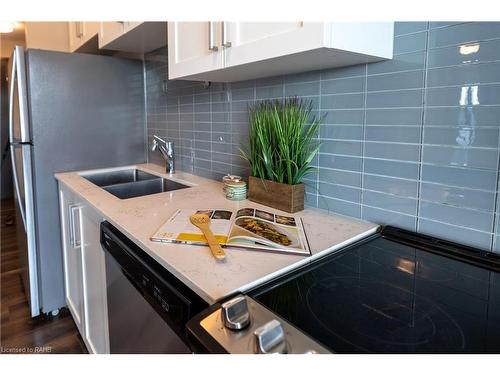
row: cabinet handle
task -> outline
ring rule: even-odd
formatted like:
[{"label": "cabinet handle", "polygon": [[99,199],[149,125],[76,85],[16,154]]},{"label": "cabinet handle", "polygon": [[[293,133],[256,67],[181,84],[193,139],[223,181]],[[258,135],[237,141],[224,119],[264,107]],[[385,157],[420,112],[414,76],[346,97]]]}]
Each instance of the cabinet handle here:
[{"label": "cabinet handle", "polygon": [[216,44],[214,42],[215,38],[215,28],[214,26],[215,22],[209,21],[208,24],[208,49],[211,51],[218,51],[218,47],[214,45]]},{"label": "cabinet handle", "polygon": [[69,208],[69,217],[70,243],[73,248],[77,248],[80,247],[81,243],[80,238],[79,240],[80,234],[79,232],[77,235],[77,226],[78,228],[78,233],[79,231],[79,221],[77,225],[75,218],[75,212],[79,210],[80,208],[79,206],[75,204],[71,204],[68,208]]},{"label": "cabinet handle", "polygon": [[82,26],[82,22],[75,22],[76,37],[79,38],[83,36]]},{"label": "cabinet handle", "polygon": [[221,24],[222,43],[222,46],[226,48],[228,48],[232,46],[232,44],[231,42],[227,40],[227,30],[226,23],[224,20]]}]

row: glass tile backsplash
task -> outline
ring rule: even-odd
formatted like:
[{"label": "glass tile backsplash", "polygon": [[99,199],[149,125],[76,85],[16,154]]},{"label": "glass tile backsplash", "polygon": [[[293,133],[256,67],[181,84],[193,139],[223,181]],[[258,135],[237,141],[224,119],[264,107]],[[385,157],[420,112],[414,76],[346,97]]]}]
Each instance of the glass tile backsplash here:
[{"label": "glass tile backsplash", "polygon": [[[248,167],[239,155],[239,149],[246,146],[248,135],[248,106],[257,100],[295,95],[312,101],[315,111],[326,116],[320,131],[321,151],[314,161],[317,172],[306,179],[306,205],[383,224],[389,224],[494,251],[500,252],[499,143],[500,135],[500,23],[479,22],[463,23],[441,22],[397,22],[395,26],[394,59],[383,62],[226,84],[212,82],[209,86],[196,82],[167,80],[167,51],[162,49],[146,55],[147,111],[148,143],[154,133],[175,142],[178,169],[218,180],[226,173],[248,175]],[[149,151],[150,162],[163,164],[160,155]]]}]

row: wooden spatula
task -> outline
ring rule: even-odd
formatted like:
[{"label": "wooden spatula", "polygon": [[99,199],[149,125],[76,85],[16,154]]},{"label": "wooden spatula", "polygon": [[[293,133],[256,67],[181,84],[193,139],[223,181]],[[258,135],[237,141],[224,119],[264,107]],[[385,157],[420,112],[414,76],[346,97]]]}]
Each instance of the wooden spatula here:
[{"label": "wooden spatula", "polygon": [[213,256],[219,261],[225,261],[225,253],[217,241],[209,227],[210,219],[206,214],[192,214],[190,218],[191,223],[199,228],[203,233],[206,239],[211,251]]}]

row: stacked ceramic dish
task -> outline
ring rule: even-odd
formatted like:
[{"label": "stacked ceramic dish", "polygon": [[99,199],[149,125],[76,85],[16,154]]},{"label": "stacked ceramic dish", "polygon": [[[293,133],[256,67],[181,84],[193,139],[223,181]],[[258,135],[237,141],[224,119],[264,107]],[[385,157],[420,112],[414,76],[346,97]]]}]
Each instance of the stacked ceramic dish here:
[{"label": "stacked ceramic dish", "polygon": [[245,200],[247,196],[247,183],[239,176],[231,175],[227,175],[222,178],[223,186],[223,190],[227,199],[235,201]]}]

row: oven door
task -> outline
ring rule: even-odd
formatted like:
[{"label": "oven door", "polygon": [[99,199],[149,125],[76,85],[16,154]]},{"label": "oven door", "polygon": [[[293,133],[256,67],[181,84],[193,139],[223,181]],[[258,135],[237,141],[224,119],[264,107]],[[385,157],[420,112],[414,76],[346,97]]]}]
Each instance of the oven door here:
[{"label": "oven door", "polygon": [[110,352],[123,354],[166,353],[174,354],[191,353],[189,348],[158,313],[145,298],[134,280],[120,265],[109,252],[105,252],[106,256],[106,267],[107,299],[109,322]]}]

